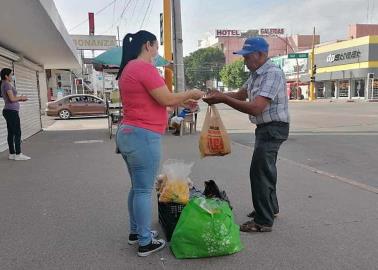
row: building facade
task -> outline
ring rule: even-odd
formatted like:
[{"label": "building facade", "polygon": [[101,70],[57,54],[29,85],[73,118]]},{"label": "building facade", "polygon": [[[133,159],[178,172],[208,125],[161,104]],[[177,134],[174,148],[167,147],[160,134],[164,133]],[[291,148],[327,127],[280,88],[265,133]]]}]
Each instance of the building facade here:
[{"label": "building facade", "polygon": [[[234,55],[233,52],[241,49],[246,39],[250,37],[261,36],[265,38],[269,45],[269,57],[281,56],[290,53],[308,49],[312,47],[313,38],[312,35],[300,35],[286,36],[283,29],[277,29],[266,29],[242,31],[238,30],[216,30],[214,34],[209,33],[205,39],[198,42],[198,48],[217,47],[225,54],[226,64],[228,64],[236,61],[242,59],[239,55]],[[320,35],[315,35],[315,44],[320,44]]]},{"label": "building facade", "polygon": [[366,36],[358,38],[318,47],[315,49],[316,81],[316,94],[318,97],[329,98],[352,99],[374,99],[378,98],[378,36]]},{"label": "building facade", "polygon": [[[14,85],[19,94],[27,95],[29,100],[21,105],[20,112],[20,116],[22,128],[22,139],[28,138],[42,129],[41,118],[41,114],[47,101],[48,92],[47,83],[46,69],[65,68],[80,67],[80,62],[73,43],[66,29],[52,0],[38,0],[34,1],[24,0],[7,1],[6,8],[0,9],[0,69],[5,68],[9,68],[13,70],[15,77]],[[7,150],[7,133],[6,122],[2,116],[0,119],[0,151]],[[3,99],[0,99],[0,108],[2,109],[4,105]]]}]

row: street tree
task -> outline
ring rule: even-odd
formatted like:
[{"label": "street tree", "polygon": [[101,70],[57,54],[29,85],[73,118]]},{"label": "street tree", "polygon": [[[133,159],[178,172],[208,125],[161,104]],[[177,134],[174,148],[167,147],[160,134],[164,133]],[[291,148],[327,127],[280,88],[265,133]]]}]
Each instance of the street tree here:
[{"label": "street tree", "polygon": [[244,66],[244,62],[243,60],[239,60],[224,66],[220,72],[220,78],[224,85],[230,88],[235,89],[240,88],[245,82],[248,78],[249,74],[248,72],[245,72]]},{"label": "street tree", "polygon": [[219,74],[220,71],[224,65],[225,61],[225,57],[223,52],[220,49],[211,47],[209,48],[200,49],[192,53],[188,56],[184,58],[185,72],[186,85],[189,87],[194,87],[202,89],[206,88],[206,81],[215,79],[218,80],[220,79]]}]

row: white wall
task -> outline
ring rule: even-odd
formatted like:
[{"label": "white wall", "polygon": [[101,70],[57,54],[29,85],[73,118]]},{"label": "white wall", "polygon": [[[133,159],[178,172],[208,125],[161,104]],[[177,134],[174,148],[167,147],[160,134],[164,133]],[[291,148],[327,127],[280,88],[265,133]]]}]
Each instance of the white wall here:
[{"label": "white wall", "polygon": [[43,114],[46,108],[46,103],[48,102],[47,93],[48,89],[47,87],[47,83],[46,72],[44,71],[38,73],[39,80],[39,84],[40,98],[42,114]]}]

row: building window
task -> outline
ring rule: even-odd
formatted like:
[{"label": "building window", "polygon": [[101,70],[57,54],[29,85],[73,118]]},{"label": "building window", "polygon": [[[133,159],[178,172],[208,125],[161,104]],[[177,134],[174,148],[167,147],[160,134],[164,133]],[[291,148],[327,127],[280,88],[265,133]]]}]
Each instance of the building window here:
[{"label": "building window", "polygon": [[354,81],[354,87],[351,94],[352,94],[352,97],[357,97],[357,98],[361,97],[365,97],[365,80],[361,80],[363,79]]},{"label": "building window", "polygon": [[350,84],[348,80],[342,80],[344,81],[339,81],[339,97],[341,98],[345,98],[349,97],[349,86]]},{"label": "building window", "polygon": [[378,79],[374,79],[373,82],[373,97],[374,99],[378,98]]},{"label": "building window", "polygon": [[333,98],[336,98],[336,82],[332,81],[334,82],[331,82],[331,96],[329,97]]},{"label": "building window", "polygon": [[317,94],[317,98],[324,98],[325,96],[325,86],[323,82],[320,82],[316,83]]}]

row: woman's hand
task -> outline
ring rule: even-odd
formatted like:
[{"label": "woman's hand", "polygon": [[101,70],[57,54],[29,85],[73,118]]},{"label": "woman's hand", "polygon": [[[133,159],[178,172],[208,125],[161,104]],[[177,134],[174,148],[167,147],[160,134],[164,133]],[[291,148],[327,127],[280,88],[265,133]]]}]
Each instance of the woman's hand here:
[{"label": "woman's hand", "polygon": [[196,89],[191,90],[189,91],[190,97],[190,99],[197,100],[201,100],[199,99],[203,98],[204,94],[204,92],[200,90]]},{"label": "woman's hand", "polygon": [[193,99],[191,99],[184,101],[181,105],[180,103],[180,107],[185,107],[183,108],[190,109],[192,111],[196,109],[198,106],[198,101],[197,101]]}]

